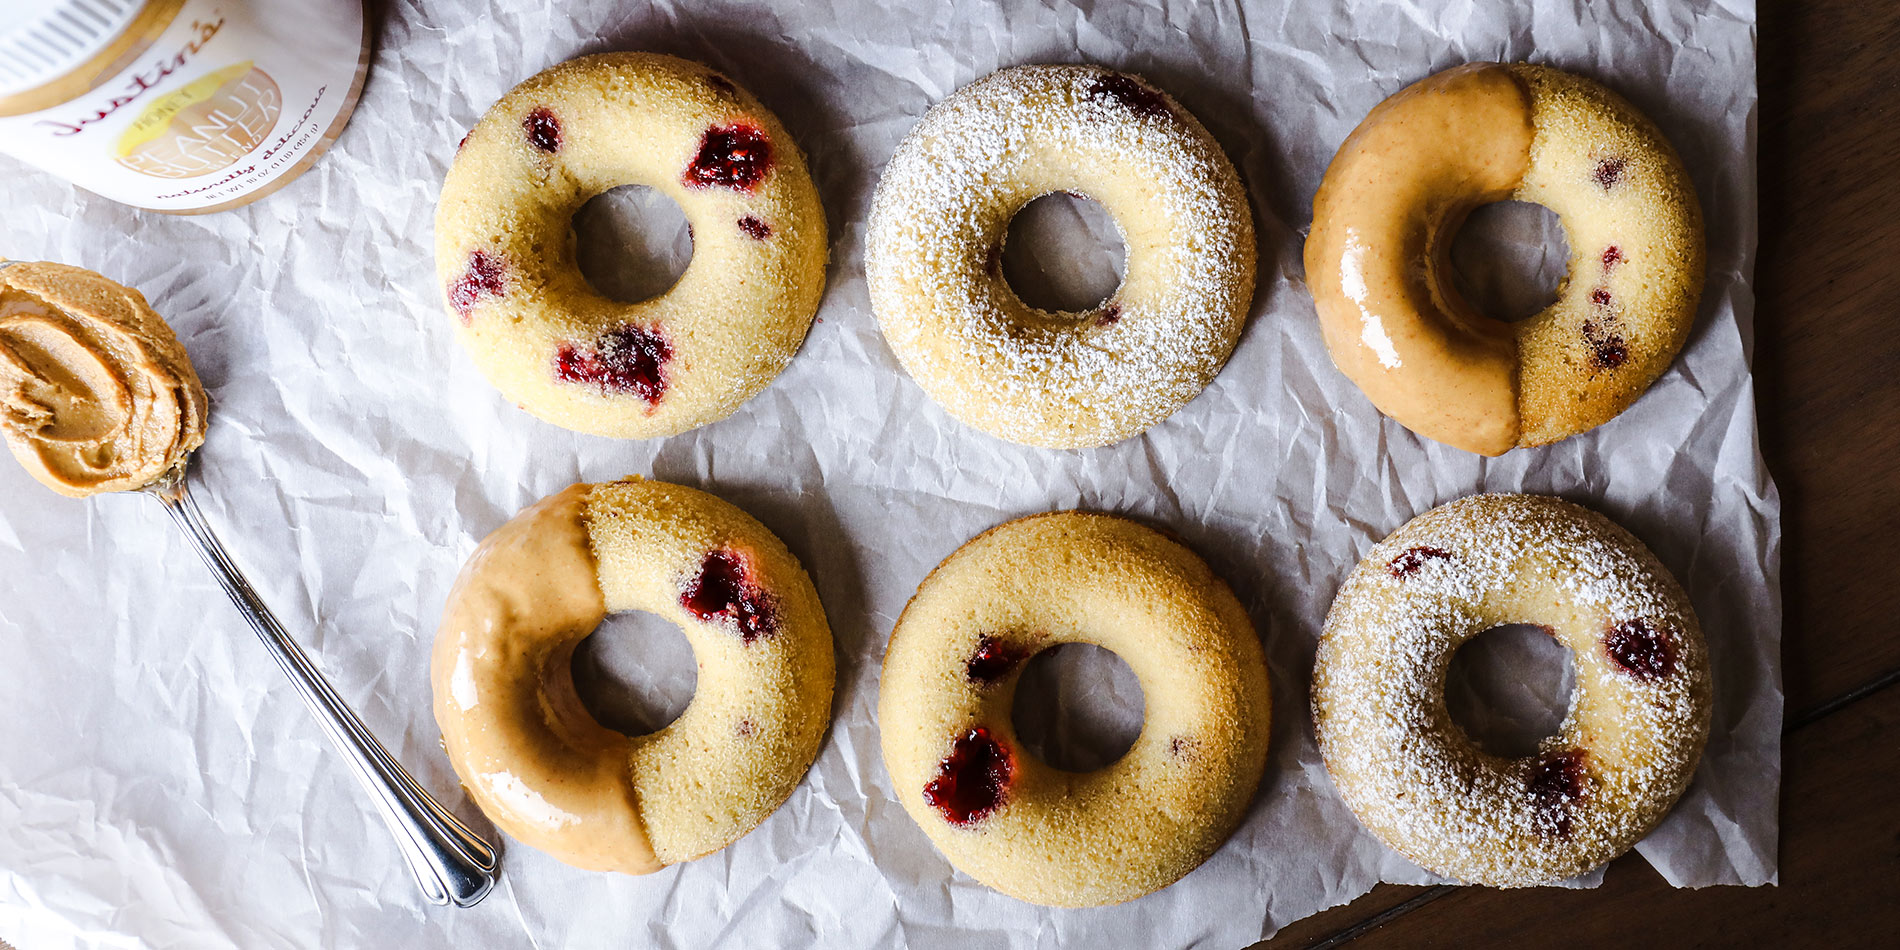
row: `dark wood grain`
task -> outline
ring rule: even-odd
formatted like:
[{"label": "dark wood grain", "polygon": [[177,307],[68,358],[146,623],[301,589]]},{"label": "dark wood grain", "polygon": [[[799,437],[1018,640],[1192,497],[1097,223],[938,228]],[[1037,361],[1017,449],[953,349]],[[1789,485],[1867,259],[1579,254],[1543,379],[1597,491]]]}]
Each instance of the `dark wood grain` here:
[{"label": "dark wood grain", "polygon": [[1900,637],[1891,636],[1900,607],[1900,576],[1892,540],[1900,529],[1900,350],[1893,333],[1900,314],[1900,57],[1900,4],[1827,1],[1764,5],[1760,35],[1762,244],[1757,270],[1759,309],[1756,361],[1764,449],[1784,500],[1785,680],[1791,709],[1806,708],[1900,665]]},{"label": "dark wood grain", "polygon": [[1277,933],[1272,941],[1257,946],[1306,948],[1323,945],[1324,941],[1349,932],[1354,928],[1371,922],[1408,913],[1412,908],[1406,905],[1435,889],[1419,886],[1383,885],[1351,902],[1295,921]]},{"label": "dark wood grain", "polygon": [[1900,525],[1900,174],[1900,4],[1837,0],[1763,3],[1760,18],[1760,207],[1755,366],[1763,451],[1783,497],[1784,677],[1791,731],[1785,748],[1780,888],[1673,889],[1633,854],[1613,864],[1602,887],[1593,891],[1379,888],[1364,898],[1279,933],[1266,947],[1605,946],[1892,946],[1900,915],[1900,715],[1900,555],[1893,542]]}]

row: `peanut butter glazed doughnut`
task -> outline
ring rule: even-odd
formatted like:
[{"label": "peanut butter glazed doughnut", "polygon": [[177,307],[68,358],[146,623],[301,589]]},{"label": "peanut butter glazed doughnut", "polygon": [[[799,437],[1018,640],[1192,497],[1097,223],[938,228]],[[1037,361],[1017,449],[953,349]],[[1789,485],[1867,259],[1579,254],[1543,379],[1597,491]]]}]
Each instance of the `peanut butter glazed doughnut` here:
[{"label": "peanut butter glazed doughnut", "polygon": [[[1327,346],[1336,365],[1385,413],[1419,435],[1486,456],[1557,441],[1605,423],[1634,402],[1664,371],[1689,336],[1703,282],[1705,252],[1700,211],[1691,181],[1673,149],[1651,122],[1617,94],[1588,79],[1534,64],[1480,64],[1455,67],[1417,82],[1379,104],[1340,147],[1316,195],[1304,262]],[[1569,273],[1556,301],[1531,319],[1506,324],[1477,313],[1451,285],[1448,260],[1450,242],[1472,208],[1506,198],[1537,203],[1557,213],[1570,247]]]},{"label": "peanut butter glazed doughnut", "polygon": [[[1192,552],[1154,530],[1114,516],[1061,511],[1008,522],[968,542],[926,577],[892,632],[881,680],[879,723],[884,758],[901,804],[954,866],[989,886],[1029,903],[1081,907],[1126,901],[1166,886],[1196,868],[1224,842],[1243,817],[1265,767],[1270,721],[1269,685],[1260,643],[1232,591]],[[1114,650],[1139,677],[1147,720],[1129,752],[1108,767],[1088,773],[1062,772],[1025,753],[1013,730],[1010,712],[1023,663],[1044,648],[1076,641]]]},{"label": "peanut butter glazed doughnut", "polygon": [[[959,420],[1001,439],[1050,448],[1098,447],[1130,437],[1172,415],[1205,388],[1229,357],[1245,322],[1255,279],[1254,233],[1244,190],[1228,159],[1200,123],[1173,99],[1138,77],[1093,66],[1026,66],[1006,69],[969,85],[930,110],[900,144],[879,181],[869,221],[865,269],[873,309],[893,352],[926,393]],[[1128,255],[1122,285],[1099,307],[1085,313],[1049,312],[1024,305],[1003,279],[1000,262],[1009,221],[1030,200],[1061,190],[1101,202],[1121,229]]]},{"label": "peanut butter glazed doughnut", "polygon": [[[485,539],[466,564],[449,597],[434,647],[431,673],[435,714],[450,761],[473,799],[501,830],[576,867],[641,874],[717,851],[758,825],[790,795],[818,751],[828,719],[834,676],[832,641],[822,608],[808,576],[778,538],[738,508],[695,489],[635,478],[615,483],[573,486],[528,508]],[[696,693],[682,716],[656,733],[632,738],[600,725],[578,701],[570,667],[574,649],[609,613],[647,611],[681,626],[699,665]]]},{"label": "peanut butter glazed doughnut", "polygon": [[[1503,887],[1551,884],[1590,870],[1625,852],[1659,823],[1690,783],[1708,734],[1711,711],[1710,671],[1698,620],[1679,585],[1641,542],[1600,514],[1551,497],[1488,493],[1431,509],[1374,547],[1344,583],[1326,619],[1317,653],[1312,702],[1320,750],[1345,803],[1380,840],[1424,868],[1461,881]],[[1576,676],[1572,705],[1558,731],[1531,757],[1509,759],[1483,752],[1448,718],[1443,685],[1451,657],[1463,643],[1489,628],[1516,623],[1538,624],[1571,650]]]},{"label": "peanut butter glazed doughnut", "polygon": [[12,453],[36,479],[55,491],[73,498],[146,487],[176,467],[205,440],[207,397],[185,351],[170,328],[139,292],[88,270],[51,262],[0,262],[0,428]]},{"label": "peanut butter glazed doughnut", "polygon": [[[730,79],[698,64],[654,53],[609,53],[563,62],[523,82],[494,105],[465,139],[444,183],[436,218],[436,264],[444,298],[460,340],[479,369],[502,393],[539,418],[576,431],[623,438],[647,438],[678,433],[725,417],[767,385],[787,365],[807,333],[823,291],[827,249],[825,221],[802,154],[775,117]],[[677,202],[693,231],[694,256],[675,286],[657,298],[627,305],[596,294],[577,268],[571,218],[590,197],[629,182],[651,186]]]}]

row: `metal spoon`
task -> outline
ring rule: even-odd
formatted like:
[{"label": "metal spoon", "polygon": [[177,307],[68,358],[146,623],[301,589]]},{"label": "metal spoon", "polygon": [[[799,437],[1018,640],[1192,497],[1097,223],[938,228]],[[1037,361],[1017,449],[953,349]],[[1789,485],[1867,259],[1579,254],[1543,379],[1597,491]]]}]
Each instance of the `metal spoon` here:
[{"label": "metal spoon", "polygon": [[160,500],[173,520],[195,544],[203,560],[278,663],[372,799],[430,903],[468,907],[480,902],[499,878],[497,851],[440,805],[388,753],[287,634],[230,559],[187,490],[188,455],[163,476],[139,490]]},{"label": "metal spoon", "polygon": [[[178,526],[193,540],[203,560],[286,674],[374,802],[429,902],[439,905],[474,906],[489,892],[499,877],[497,851],[434,800],[380,744],[285,631],[232,562],[187,491],[189,453],[156,480],[138,490],[158,499]],[[24,262],[0,258],[0,270]]]}]

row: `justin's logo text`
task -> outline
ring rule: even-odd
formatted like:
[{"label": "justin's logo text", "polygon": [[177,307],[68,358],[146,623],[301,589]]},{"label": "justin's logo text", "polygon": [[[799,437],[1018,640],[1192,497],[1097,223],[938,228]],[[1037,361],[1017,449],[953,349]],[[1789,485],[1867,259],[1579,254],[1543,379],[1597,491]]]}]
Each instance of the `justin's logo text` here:
[{"label": "justin's logo text", "polygon": [[192,27],[195,37],[169,59],[159,61],[149,68],[133,74],[128,78],[124,91],[103,103],[90,115],[68,122],[45,119],[39,120],[34,124],[52,127],[54,136],[71,136],[86,131],[87,127],[106,119],[125,106],[131,104],[171,75],[184,67],[219,31],[226,24],[222,14],[214,11],[215,19],[208,21],[194,21]]}]

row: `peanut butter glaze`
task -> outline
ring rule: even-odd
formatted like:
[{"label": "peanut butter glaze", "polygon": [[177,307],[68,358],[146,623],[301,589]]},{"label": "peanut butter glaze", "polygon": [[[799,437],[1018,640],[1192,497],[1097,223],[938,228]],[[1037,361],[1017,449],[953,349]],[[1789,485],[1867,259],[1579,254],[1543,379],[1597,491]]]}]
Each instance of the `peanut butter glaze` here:
[{"label": "peanut butter glaze", "polygon": [[1342,145],[1314,199],[1314,224],[1305,246],[1306,271],[1328,347],[1336,364],[1387,415],[1421,435],[1474,452],[1497,456],[1518,444],[1521,424],[1516,401],[1517,352],[1512,326],[1480,315],[1444,279],[1450,240],[1473,208],[1511,197],[1529,168],[1534,130],[1528,92],[1506,65],[1473,63],[1429,76],[1382,102]]},{"label": "peanut butter glaze", "polygon": [[575,690],[570,664],[574,650],[607,616],[584,516],[590,485],[577,484],[530,507],[486,538],[468,561],[449,596],[433,653],[432,673],[435,713],[449,755],[481,809],[510,836],[586,869],[646,874],[659,869],[628,770],[634,741],[597,723],[584,709]]},{"label": "peanut butter glaze", "polygon": [[0,429],[14,455],[36,479],[61,494],[75,497],[140,488],[158,479],[203,442],[207,400],[187,355],[170,328],[138,292],[91,271],[46,262],[0,266]]}]

